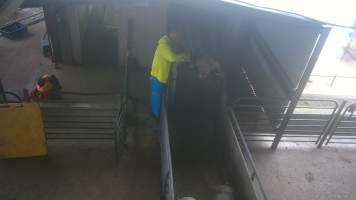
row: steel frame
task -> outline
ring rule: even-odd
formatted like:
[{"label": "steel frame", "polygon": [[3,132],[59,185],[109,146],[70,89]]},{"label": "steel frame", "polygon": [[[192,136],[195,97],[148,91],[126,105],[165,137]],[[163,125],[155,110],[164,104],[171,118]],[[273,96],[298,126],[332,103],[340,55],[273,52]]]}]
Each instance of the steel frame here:
[{"label": "steel frame", "polygon": [[159,131],[161,158],[161,200],[175,200],[174,186],[173,173],[172,162],[170,146],[169,135],[168,117],[167,114],[166,102],[164,101],[163,100],[162,106],[160,124],[160,133]]},{"label": "steel frame", "polygon": [[338,114],[328,128],[328,130],[325,135],[325,138],[327,138],[325,145],[327,145],[330,143],[353,144],[356,144],[356,122],[355,113],[354,113],[356,106],[356,102],[352,103],[347,106],[346,105],[346,101],[343,101],[343,103],[339,110]]},{"label": "steel frame", "polygon": [[[248,97],[244,98],[240,98],[233,102],[232,108],[235,112],[240,124],[242,132],[245,136],[247,141],[274,141],[274,140],[280,129],[281,124],[287,115],[286,111],[289,106],[276,106],[278,103],[273,104],[273,102],[288,101],[287,99],[275,99],[252,97]],[[288,138],[280,141],[285,142],[314,142],[318,145],[324,143],[326,131],[339,111],[339,104],[336,100],[314,99],[301,99],[297,102],[303,102],[321,104],[328,104],[327,106],[323,105],[315,106],[296,105],[295,110],[300,112],[289,114],[289,122],[283,131],[283,137]],[[248,102],[248,104],[243,104],[241,110],[241,104],[244,102]]]},{"label": "steel frame", "polygon": [[283,135],[290,118],[291,115],[294,111],[305,87],[316,62],[317,62],[318,58],[323,47],[330,32],[331,28],[329,27],[322,27],[319,34],[318,38],[310,55],[306,66],[301,79],[295,91],[294,95],[289,103],[289,107],[287,111],[286,112],[286,116],[283,120],[276,136],[271,146],[272,151],[273,150],[277,149],[279,143]]},{"label": "steel frame", "polygon": [[[120,155],[122,152],[123,145],[126,139],[125,123],[126,119],[126,103],[121,95],[106,93],[82,93],[64,92],[64,94],[80,97],[85,97],[85,100],[75,100],[71,99],[65,100],[58,100],[41,102],[40,105],[43,115],[46,135],[47,140],[66,141],[84,141],[93,140],[97,141],[110,140],[114,142],[115,163],[118,164]],[[97,101],[90,102],[90,97],[103,98],[106,96],[122,99],[110,103]]]},{"label": "steel frame", "polygon": [[234,138],[237,144],[240,144],[241,148],[244,153],[243,154],[245,161],[249,169],[248,168],[250,178],[252,183],[256,182],[257,184],[257,188],[256,188],[262,196],[262,199],[266,200],[268,199],[266,194],[264,190],[263,191],[262,183],[259,177],[258,172],[251,153],[249,149],[248,145],[239,125],[239,123],[231,107],[228,111],[230,119],[232,123],[234,132],[236,137]]}]

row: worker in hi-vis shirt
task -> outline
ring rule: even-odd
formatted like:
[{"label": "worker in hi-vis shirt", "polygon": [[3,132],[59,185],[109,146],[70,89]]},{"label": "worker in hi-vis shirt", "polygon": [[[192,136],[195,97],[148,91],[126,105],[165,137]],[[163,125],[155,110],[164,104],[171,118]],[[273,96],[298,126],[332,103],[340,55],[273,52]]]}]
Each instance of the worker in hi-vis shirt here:
[{"label": "worker in hi-vis shirt", "polygon": [[188,56],[183,53],[178,53],[174,51],[174,46],[181,42],[181,35],[176,31],[171,30],[168,34],[164,36],[158,41],[158,45],[155,52],[153,60],[150,79],[151,99],[151,111],[154,117],[158,119],[160,117],[162,97],[166,89],[169,77],[170,69],[172,63],[178,62],[187,61]]}]

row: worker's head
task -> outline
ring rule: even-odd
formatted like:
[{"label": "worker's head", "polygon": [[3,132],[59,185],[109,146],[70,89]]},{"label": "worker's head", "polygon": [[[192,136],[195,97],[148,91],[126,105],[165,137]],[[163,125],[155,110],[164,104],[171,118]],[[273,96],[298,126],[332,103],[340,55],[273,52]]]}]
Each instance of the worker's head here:
[{"label": "worker's head", "polygon": [[176,42],[181,40],[181,35],[178,31],[174,30],[170,30],[168,33],[168,37],[169,37],[171,41]]},{"label": "worker's head", "polygon": [[175,29],[172,29],[168,31],[167,36],[168,36],[170,40],[174,51],[178,52],[182,51],[182,50],[184,46],[183,38],[181,33]]}]

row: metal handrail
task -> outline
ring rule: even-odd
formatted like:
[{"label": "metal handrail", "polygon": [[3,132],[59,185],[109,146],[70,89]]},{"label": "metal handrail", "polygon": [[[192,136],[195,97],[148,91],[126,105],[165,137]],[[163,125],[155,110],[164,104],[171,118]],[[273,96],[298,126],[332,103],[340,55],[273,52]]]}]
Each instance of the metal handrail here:
[{"label": "metal handrail", "polygon": [[[61,93],[73,97],[68,99],[52,100],[46,100],[39,102],[40,106],[43,111],[51,111],[55,110],[57,112],[51,113],[46,117],[50,116],[54,117],[58,116],[57,111],[64,109],[66,113],[68,110],[76,112],[83,112],[80,117],[89,117],[88,112],[93,112],[94,117],[95,119],[103,117],[99,112],[110,112],[110,114],[105,114],[105,117],[109,119],[111,126],[105,126],[97,125],[95,121],[89,121],[86,126],[79,125],[84,121],[69,123],[67,121],[59,120],[55,127],[45,126],[47,134],[46,136],[48,140],[59,140],[63,141],[70,140],[82,141],[93,140],[111,140],[114,142],[115,162],[116,166],[118,166],[119,160],[126,137],[127,133],[124,129],[126,120],[127,104],[124,100],[125,93],[121,94],[109,92],[70,92],[66,91]],[[113,96],[112,102],[108,103],[96,102],[90,102],[90,97],[88,100],[88,96],[93,97],[98,97],[98,100],[105,96]],[[53,123],[57,121],[45,121],[45,123]],[[57,131],[61,129],[66,130],[64,133]],[[68,117],[68,114],[61,116]],[[69,115],[71,116],[78,117],[77,115]],[[88,124],[92,124],[87,129]],[[81,138],[76,136],[81,135]],[[77,98],[79,97],[86,97],[84,98]]]},{"label": "metal handrail", "polygon": [[[243,100],[249,100],[264,101],[270,102],[283,101],[289,101],[289,99],[282,98],[278,98],[262,97],[252,96],[254,97],[243,97],[237,98],[237,99],[233,101],[232,105],[234,105],[238,103]],[[334,103],[337,108],[339,105],[339,104],[336,100],[328,99],[318,99],[306,98],[302,98],[298,100],[298,102],[303,101],[314,101],[319,102],[321,101],[326,102],[330,102]]]},{"label": "metal handrail", "polygon": [[349,105],[345,108],[344,107],[345,106],[347,102],[345,100],[343,103],[343,107],[340,108],[338,115],[335,118],[332,124],[330,124],[330,126],[327,133],[326,132],[325,138],[328,137],[328,138],[325,145],[326,145],[330,143],[330,141],[335,134],[335,133],[339,133],[341,132],[336,132],[336,130],[343,121],[343,119],[347,119],[346,114],[348,112],[350,112],[350,116],[348,118],[352,117],[354,113],[356,104],[356,102],[354,102]]},{"label": "metal handrail", "polygon": [[[310,125],[302,125],[298,126],[290,125],[285,126],[284,130],[279,129],[281,121],[287,117],[289,118],[288,122],[291,121],[295,121],[298,117],[299,114],[303,115],[303,113],[286,113],[285,110],[289,106],[281,105],[273,105],[274,102],[278,103],[283,102],[287,102],[289,99],[277,98],[255,97],[242,97],[237,99],[231,103],[231,107],[239,110],[242,116],[245,114],[253,116],[253,115],[265,113],[269,115],[258,119],[257,122],[251,123],[255,125],[257,124],[259,125],[260,131],[269,132],[275,134],[282,132],[283,136],[285,132],[289,136],[287,137],[292,137],[292,133],[296,133],[300,134],[303,132],[309,132],[315,135],[317,131],[311,131],[316,128],[320,128],[319,135],[316,139],[315,143],[323,142],[325,133],[329,125],[332,121],[339,107],[340,107],[338,102],[334,100],[330,99],[318,99],[304,98],[299,100],[295,109],[297,112],[297,109],[320,110],[331,111],[326,115],[329,116],[322,121],[318,120],[317,123],[321,122],[325,124],[316,126]],[[326,106],[314,105],[300,105],[299,102],[325,102],[330,103]],[[282,109],[281,112],[268,112],[268,108],[278,108]],[[246,106],[251,108],[255,110],[243,110]],[[268,129],[269,126],[272,130],[261,130],[262,129]],[[308,118],[304,119],[302,120],[306,120],[313,121]],[[253,132],[253,129],[247,132]],[[244,121],[248,120],[248,116]],[[244,133],[247,130],[243,129]],[[295,127],[299,129],[294,130]],[[306,113],[312,115],[312,113]],[[246,128],[249,129],[248,125]]]},{"label": "metal handrail", "polygon": [[[0,92],[0,94],[2,94],[6,96],[6,95],[10,95],[16,98],[17,100],[16,104],[17,103],[18,103],[22,104],[22,100],[20,96],[19,96],[15,93],[8,91],[2,91],[4,92]],[[7,102],[7,97],[6,100]]]},{"label": "metal handrail", "polygon": [[81,92],[65,91],[60,92],[63,94],[72,95],[87,96],[97,96],[112,95],[121,95],[121,93],[109,92]]},{"label": "metal handrail", "polygon": [[[255,107],[261,108],[260,107],[265,105],[264,102],[272,102],[283,101],[287,101],[287,99],[272,98],[258,97],[244,97],[236,99],[232,104],[231,104],[233,108],[237,106],[241,101],[246,100],[255,100],[261,103],[258,105],[246,105],[244,106]],[[310,99],[304,98],[302,99],[301,99],[297,102],[306,102],[310,101],[319,102],[328,102],[334,104],[334,106],[326,107],[306,106],[296,106],[296,108],[315,109],[319,109],[323,110],[328,109],[336,109],[339,107],[339,103],[337,101],[329,99]],[[288,106],[268,105],[265,107],[273,107],[288,108]],[[288,115],[285,113],[276,113],[274,114],[284,115]],[[294,115],[292,112],[291,116]]]},{"label": "metal handrail", "polygon": [[[267,105],[263,102],[278,102],[287,101],[287,99],[276,98],[252,97],[244,97],[238,99],[233,102],[233,107],[237,107],[237,106],[240,102],[246,100],[250,100],[248,101],[254,100],[258,102],[258,104],[254,105],[249,105],[249,107],[253,107],[261,109],[260,111],[244,111],[243,113],[247,112],[251,114],[265,113],[266,112],[265,108],[269,108],[273,107],[278,108],[285,110],[289,106]],[[332,111],[330,118],[325,123],[329,123],[332,117],[333,116],[334,116],[336,111],[339,106],[338,102],[334,100],[324,99],[310,99],[304,98],[306,99],[300,99],[299,102],[308,102],[312,101],[317,102],[328,102],[333,104],[333,106],[326,107],[314,106],[303,106],[305,105],[296,106],[296,109],[301,109],[322,110],[332,110]],[[289,117],[297,116],[299,114],[291,113],[290,114],[283,112],[279,113],[267,113],[270,115],[278,115],[280,119],[277,120],[273,118],[268,118],[260,119],[258,120],[268,121],[272,124],[277,121],[281,122],[284,118]],[[272,128],[274,129],[278,128],[273,126]],[[319,141],[320,137],[317,139],[317,143]],[[289,121],[293,121],[292,117]],[[322,132],[322,134],[325,130],[325,127]],[[281,131],[286,131],[284,130],[278,130]],[[245,106],[246,108],[246,105],[242,105]],[[239,108],[241,107],[240,105]]]},{"label": "metal handrail", "polygon": [[229,108],[229,112],[233,122],[235,130],[235,138],[237,141],[235,142],[239,142],[238,141],[237,135],[239,137],[244,149],[245,149],[247,156],[247,160],[245,156],[244,158],[251,164],[252,170],[252,172],[250,172],[250,178],[252,182],[255,180],[256,180],[262,194],[264,200],[266,200],[268,199],[266,194],[264,190],[263,191],[262,183],[260,179],[258,174],[257,169],[248,146],[240,127],[235,115],[231,108],[230,110]]},{"label": "metal handrail", "polygon": [[6,104],[7,100],[6,96],[3,92],[5,91],[2,83],[2,81],[0,78],[0,93],[1,97],[0,95],[1,99],[0,97],[0,103],[5,102]]},{"label": "metal handrail", "polygon": [[160,134],[160,140],[161,158],[161,162],[162,166],[161,171],[161,176],[163,180],[161,180],[161,199],[164,200],[175,200],[174,186],[172,170],[172,161],[170,147],[169,134],[168,119],[166,107],[166,103],[164,100],[162,103],[161,117],[160,122],[161,127]]},{"label": "metal handrail", "polygon": [[317,77],[328,78],[332,78],[332,80],[331,80],[329,85],[331,86],[329,87],[333,86],[337,78],[352,79],[356,79],[356,76],[350,76],[334,75],[318,75],[314,74],[314,76],[312,73],[311,77]]},{"label": "metal handrail", "polygon": [[[125,102],[121,103],[121,107],[120,109],[115,111],[116,117],[115,115],[114,126],[114,133],[115,153],[117,154],[115,157],[115,162],[116,166],[118,166],[120,155],[118,154],[122,153],[118,148],[124,144],[126,139],[126,134],[127,134],[125,130],[123,130],[125,127],[126,117],[125,119],[126,113],[125,103],[123,103]],[[121,138],[119,137],[122,136]],[[118,143],[121,142],[120,144]],[[120,140],[121,139],[123,140]]]}]

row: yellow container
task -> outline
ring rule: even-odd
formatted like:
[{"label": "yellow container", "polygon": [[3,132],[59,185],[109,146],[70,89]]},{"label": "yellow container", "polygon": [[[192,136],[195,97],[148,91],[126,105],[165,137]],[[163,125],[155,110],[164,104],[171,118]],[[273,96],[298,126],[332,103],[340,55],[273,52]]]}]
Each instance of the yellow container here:
[{"label": "yellow container", "polygon": [[0,158],[8,158],[25,157],[47,155],[47,145],[44,130],[42,117],[39,105],[36,103],[13,103],[9,104],[0,104]]}]

